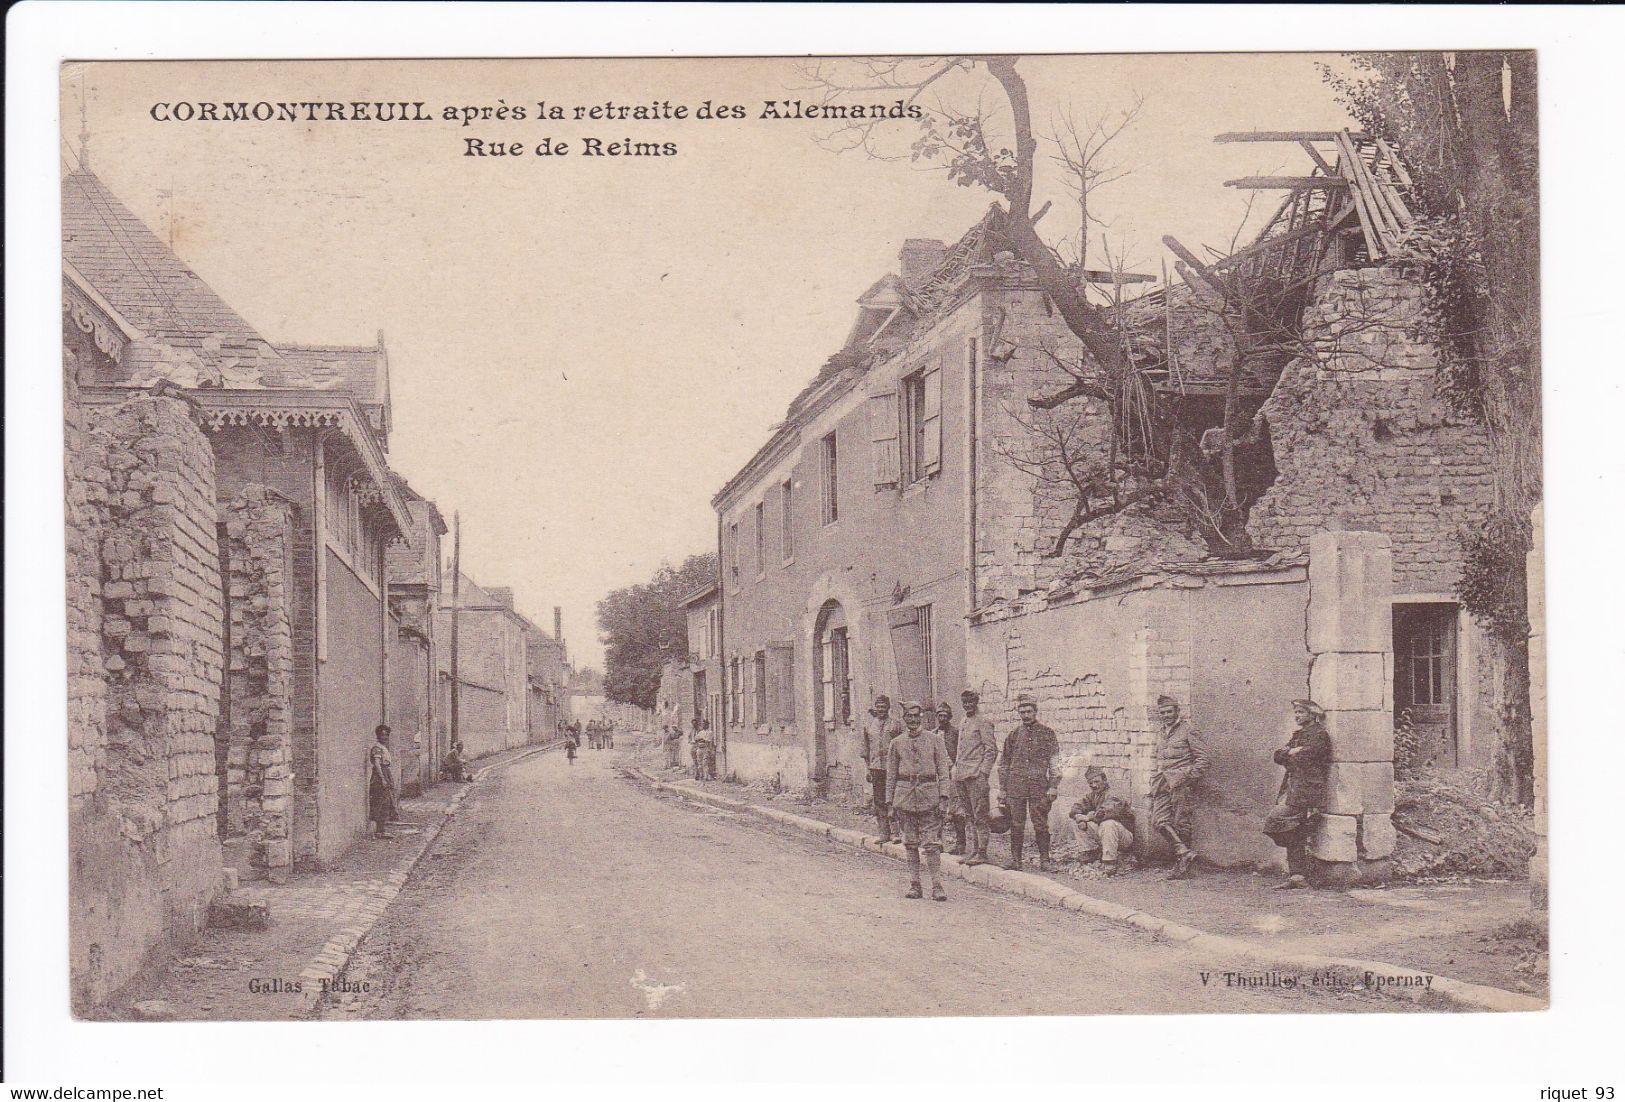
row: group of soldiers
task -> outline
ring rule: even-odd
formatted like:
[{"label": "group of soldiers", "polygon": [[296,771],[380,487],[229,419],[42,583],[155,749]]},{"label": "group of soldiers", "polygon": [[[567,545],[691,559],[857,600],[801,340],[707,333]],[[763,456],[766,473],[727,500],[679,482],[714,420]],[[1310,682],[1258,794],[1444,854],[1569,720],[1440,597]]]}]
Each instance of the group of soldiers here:
[{"label": "group of soldiers", "polygon": [[[1038,721],[1038,702],[1029,694],[1015,700],[1020,723],[1000,741],[991,721],[981,714],[979,693],[968,688],[961,694],[962,722],[956,726],[952,705],[945,701],[934,708],[934,726],[927,726],[924,704],[905,701],[897,718],[888,695],[878,694],[863,728],[861,751],[869,776],[873,806],[881,838],[904,845],[911,877],[907,898],[923,898],[921,853],[933,900],[946,901],[939,873],[945,821],[954,830],[951,852],[969,865],[987,864],[990,834],[1009,832],[1010,857],[1005,868],[1022,869],[1027,821],[1031,822],[1041,870],[1052,871],[1049,817],[1061,783],[1060,745],[1055,730]],[[1157,700],[1158,736],[1155,767],[1149,788],[1151,829],[1170,844],[1174,858],[1168,879],[1189,879],[1195,860],[1193,817],[1197,790],[1212,760],[1205,739],[1183,714],[1177,699],[1163,694]],[[1324,798],[1331,748],[1322,710],[1312,700],[1293,701],[1297,731],[1273,759],[1287,770],[1276,805],[1262,829],[1287,851],[1290,875],[1283,888],[1307,887],[1313,870],[1307,849]],[[1112,792],[1106,772],[1093,764],[1084,770],[1089,791],[1068,810],[1083,860],[1098,860],[1105,875],[1117,875],[1123,854],[1134,846],[1136,822],[1130,802]]]},{"label": "group of soldiers", "polygon": [[[588,749],[612,749],[614,745],[615,724],[611,721],[592,719],[584,726]],[[576,743],[580,745],[580,738],[583,728],[577,721],[574,725],[574,735]]]},{"label": "group of soldiers", "polygon": [[[688,736],[691,774],[697,780],[714,780],[716,776],[716,747],[707,720],[699,718],[693,721],[693,726]],[[684,736],[680,724],[670,723],[662,727],[662,742],[665,752],[665,763],[668,768],[681,768],[681,749]]]}]

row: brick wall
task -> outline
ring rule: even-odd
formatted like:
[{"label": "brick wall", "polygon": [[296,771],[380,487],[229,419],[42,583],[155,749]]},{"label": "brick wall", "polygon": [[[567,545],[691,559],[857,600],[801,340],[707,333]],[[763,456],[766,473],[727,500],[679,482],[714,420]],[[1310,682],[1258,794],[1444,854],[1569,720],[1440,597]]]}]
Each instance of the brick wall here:
[{"label": "brick wall", "polygon": [[[111,406],[69,412],[68,469],[70,704],[71,975],[74,1004],[82,1011],[106,999],[134,974],[150,954],[199,930],[221,881],[214,740],[220,703],[223,615],[216,543],[215,468],[208,444],[183,400],[142,395]],[[105,682],[100,690],[90,684],[99,665]],[[99,725],[93,712],[99,697],[103,708]]]},{"label": "brick wall", "polygon": [[239,871],[246,878],[286,879],[291,865],[293,683],[293,544],[298,525],[295,506],[276,493],[251,484],[217,506],[224,535],[222,561],[229,573],[230,653],[227,682],[229,703],[222,717],[226,727],[226,829],[228,836],[242,835],[246,861]]},{"label": "brick wall", "polygon": [[1248,530],[1259,547],[1302,550],[1318,530],[1356,529],[1387,533],[1392,541],[1395,592],[1449,592],[1460,575],[1459,530],[1480,526],[1490,506],[1491,486],[1488,447],[1482,428],[1454,416],[1436,388],[1437,351],[1422,337],[1422,289],[1394,269],[1371,268],[1339,271],[1327,278],[1304,316],[1305,340],[1317,342],[1317,355],[1291,361],[1262,411],[1269,424],[1278,477],[1251,512]]},{"label": "brick wall", "polygon": [[972,626],[968,653],[973,685],[982,693],[983,711],[997,724],[1001,740],[1018,724],[1012,700],[1022,691],[1035,695],[1042,720],[1056,731],[1062,747],[1063,784],[1050,821],[1059,838],[1071,837],[1065,812],[1087,787],[1082,773],[1089,764],[1104,768],[1114,790],[1132,800],[1137,815],[1136,847],[1142,854],[1161,855],[1165,846],[1149,832],[1149,790],[1159,727],[1152,711],[1160,693],[1174,696],[1209,740],[1214,760],[1201,794],[1196,820],[1197,846],[1206,858],[1222,864],[1249,865],[1275,862],[1274,846],[1257,829],[1274,798],[1279,775],[1269,756],[1290,734],[1289,701],[1305,692],[1310,657],[1303,642],[1307,593],[1303,569],[1269,570],[1240,567],[1211,575],[1157,575],[1079,595],[1067,604],[1039,608]]}]

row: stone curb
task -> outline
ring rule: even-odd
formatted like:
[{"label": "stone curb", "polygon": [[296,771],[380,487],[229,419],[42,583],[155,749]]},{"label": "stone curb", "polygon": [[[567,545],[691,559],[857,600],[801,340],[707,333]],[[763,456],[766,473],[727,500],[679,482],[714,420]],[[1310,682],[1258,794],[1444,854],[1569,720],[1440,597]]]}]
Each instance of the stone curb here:
[{"label": "stone curb", "polygon": [[373,928],[404,885],[412,870],[432,846],[445,825],[460,807],[472,789],[488,774],[544,752],[556,749],[563,744],[556,742],[537,747],[477,770],[470,781],[451,797],[439,820],[426,826],[417,846],[397,860],[385,878],[386,886],[374,892],[362,908],[362,919],[356,925],[344,928],[330,938],[299,974],[305,985],[300,994],[302,1015],[307,1016],[314,1012],[326,993],[322,986],[341,977],[360,944]]},{"label": "stone curb", "polygon": [[[942,855],[942,868],[946,875],[989,888],[1141,929],[1160,939],[1216,954],[1237,956],[1271,966],[1303,970],[1361,974],[1368,972],[1414,975],[1432,980],[1428,988],[1401,988],[1392,992],[1419,1001],[1429,994],[1438,995],[1464,1009],[1510,1012],[1542,1011],[1549,1008],[1546,999],[1381,962],[1282,952],[1257,942],[1215,934],[1078,892],[1059,882],[1037,874],[1004,869],[994,865],[967,866],[951,854]],[[850,829],[680,784],[659,780],[636,766],[625,767],[658,790],[738,811],[748,811],[839,843],[900,860],[905,856],[902,847]]]}]

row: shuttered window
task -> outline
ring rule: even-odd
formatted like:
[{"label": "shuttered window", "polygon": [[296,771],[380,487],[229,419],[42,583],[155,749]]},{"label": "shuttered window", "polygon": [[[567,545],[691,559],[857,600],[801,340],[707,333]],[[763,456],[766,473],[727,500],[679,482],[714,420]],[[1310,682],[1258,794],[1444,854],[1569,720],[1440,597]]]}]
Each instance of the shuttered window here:
[{"label": "shuttered window", "polygon": [[942,460],[942,373],[938,365],[923,374],[923,404],[921,420],[921,447],[918,468],[918,477],[927,477],[940,472]]},{"label": "shuttered window", "polygon": [[899,484],[900,475],[898,398],[896,393],[888,391],[870,396],[868,403],[874,486],[876,490],[894,488]]},{"label": "shuttered window", "polygon": [[795,720],[794,651],[790,643],[777,643],[767,646],[767,683],[768,693],[767,716],[769,722],[789,723]]},{"label": "shuttered window", "polygon": [[822,494],[822,522],[826,525],[837,522],[839,516],[838,501],[838,455],[836,434],[832,431],[821,440],[820,455],[821,486]]}]

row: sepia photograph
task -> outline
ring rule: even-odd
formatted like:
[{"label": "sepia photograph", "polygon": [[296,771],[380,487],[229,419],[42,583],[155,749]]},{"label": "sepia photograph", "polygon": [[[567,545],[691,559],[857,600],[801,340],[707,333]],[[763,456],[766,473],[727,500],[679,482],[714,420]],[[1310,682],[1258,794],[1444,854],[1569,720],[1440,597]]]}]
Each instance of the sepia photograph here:
[{"label": "sepia photograph", "polygon": [[1533,50],[1432,52],[487,60],[68,61],[60,67],[61,310],[66,542],[70,987],[76,1017],[120,1021],[706,1018],[1529,1011],[1548,1006],[1538,74]]}]

